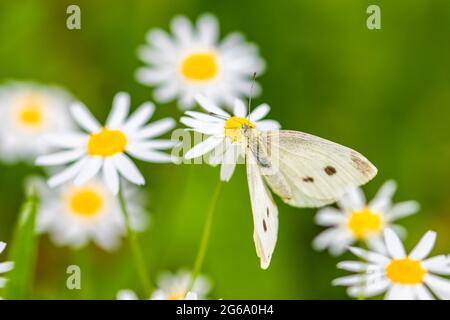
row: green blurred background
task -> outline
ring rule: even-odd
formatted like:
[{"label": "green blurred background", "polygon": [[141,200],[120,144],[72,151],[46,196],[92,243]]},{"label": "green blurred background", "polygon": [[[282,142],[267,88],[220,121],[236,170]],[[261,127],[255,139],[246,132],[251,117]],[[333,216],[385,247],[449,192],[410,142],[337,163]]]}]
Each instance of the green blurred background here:
[{"label": "green blurred background", "polygon": [[[392,1],[340,0],[217,1],[205,0],[94,1],[56,0],[0,0],[0,79],[34,80],[44,83],[62,85],[90,107],[98,119],[106,119],[114,93],[124,90],[131,93],[133,108],[151,98],[151,90],[134,81],[134,71],[141,65],[136,56],[136,48],[143,43],[146,31],[154,26],[167,29],[174,14],[184,14],[194,19],[202,12],[213,12],[220,20],[222,35],[238,29],[258,45],[268,65],[267,71],[260,79],[264,91],[254,104],[266,102],[272,106],[270,118],[279,120],[285,128],[309,132],[351,147],[365,154],[379,169],[379,175],[364,188],[370,198],[385,180],[393,178],[400,184],[395,200],[418,200],[422,207],[419,214],[400,221],[409,231],[406,243],[410,249],[428,229],[438,231],[438,241],[434,253],[448,253],[450,246],[450,56],[450,2],[446,0],[400,0]],[[280,215],[279,241],[268,271],[260,270],[252,238],[253,227],[244,167],[240,165],[231,182],[222,188],[203,272],[212,278],[214,287],[211,297],[229,299],[327,299],[346,298],[344,289],[330,286],[331,279],[344,274],[335,268],[336,262],[351,255],[338,258],[313,251],[311,242],[321,229],[312,222],[315,210],[291,208],[278,200]],[[188,166],[138,164],[149,182],[146,188],[153,225],[141,239],[153,280],[160,271],[192,267],[197,252],[209,200],[219,177],[218,169],[204,165]],[[83,253],[55,247],[45,236],[40,239],[37,265],[30,298],[76,299],[81,298],[114,299],[118,289],[131,288],[143,294],[125,241],[119,251],[109,255],[91,244]],[[9,242],[23,195],[23,178],[38,170],[26,165],[0,165],[0,239]],[[81,291],[66,290],[66,266],[80,263],[83,275]],[[66,7],[74,3],[81,7],[82,30],[69,31],[66,27]],[[382,30],[366,29],[366,9],[369,4],[379,4],[382,12]],[[175,104],[159,105],[154,119],[171,116],[177,119],[181,116]]]}]

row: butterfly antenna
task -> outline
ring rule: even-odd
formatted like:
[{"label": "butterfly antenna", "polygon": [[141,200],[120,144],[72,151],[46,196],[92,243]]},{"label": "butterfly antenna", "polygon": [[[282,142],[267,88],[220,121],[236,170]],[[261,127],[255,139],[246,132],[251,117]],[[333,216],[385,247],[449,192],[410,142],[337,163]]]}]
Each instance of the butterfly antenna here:
[{"label": "butterfly antenna", "polygon": [[256,76],[257,74],[255,71],[253,74],[252,84],[251,85],[250,94],[248,102],[248,114],[247,119],[248,121],[251,113],[251,107],[253,95],[254,88],[256,80]]}]

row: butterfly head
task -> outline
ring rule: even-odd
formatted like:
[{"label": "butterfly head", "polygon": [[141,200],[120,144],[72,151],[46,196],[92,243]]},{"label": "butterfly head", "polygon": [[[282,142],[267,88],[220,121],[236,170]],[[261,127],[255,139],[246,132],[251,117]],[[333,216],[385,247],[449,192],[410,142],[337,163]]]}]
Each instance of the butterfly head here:
[{"label": "butterfly head", "polygon": [[225,136],[229,138],[234,142],[240,142],[243,136],[247,136],[247,133],[257,127],[253,123],[248,120],[249,119],[234,116],[229,118],[225,121],[224,128],[224,132]]}]

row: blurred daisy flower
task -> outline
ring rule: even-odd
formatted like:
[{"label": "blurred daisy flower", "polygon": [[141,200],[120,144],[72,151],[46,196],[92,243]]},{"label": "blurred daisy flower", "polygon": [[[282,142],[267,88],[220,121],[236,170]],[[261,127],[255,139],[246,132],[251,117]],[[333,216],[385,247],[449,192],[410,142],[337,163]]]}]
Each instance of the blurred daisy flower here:
[{"label": "blurred daisy flower", "polygon": [[[187,291],[191,281],[191,273],[184,271],[180,271],[174,274],[169,272],[163,273],[158,280],[158,287],[151,296],[151,300],[200,300],[205,299],[207,294],[210,290],[211,285],[209,281],[206,277],[202,276],[197,277],[197,278],[193,285],[192,291]],[[118,300],[138,300],[137,295],[131,290],[126,289],[118,292],[117,297]]]},{"label": "blurred daisy flower", "polygon": [[245,141],[241,133],[242,126],[246,125],[262,131],[276,130],[280,128],[280,124],[275,120],[262,120],[270,112],[270,107],[266,104],[259,105],[248,115],[246,106],[241,100],[236,99],[234,103],[234,110],[232,115],[222,110],[212,100],[200,95],[196,97],[198,103],[209,113],[204,113],[192,111],[187,111],[185,116],[180,119],[180,122],[189,127],[194,131],[200,133],[207,135],[207,139],[196,145],[185,154],[185,159],[191,159],[199,157],[211,152],[209,161],[211,165],[221,164],[221,171],[220,176],[222,181],[229,181],[233,175],[236,164],[241,162],[245,157]]},{"label": "blurred daisy flower", "polygon": [[[0,274],[7,272],[13,269],[14,263],[10,261],[6,261],[8,262],[4,262],[0,263]],[[3,288],[5,285],[7,281],[7,279],[1,276],[0,277],[0,288]],[[4,251],[6,247],[6,243],[2,242],[0,242],[0,254]]]},{"label": "blurred daisy flower", "polygon": [[[149,31],[147,35],[147,44],[139,49],[138,57],[149,66],[140,68],[137,72],[137,79],[141,84],[158,87],[154,93],[155,99],[162,103],[177,99],[179,107],[183,109],[191,109],[195,103],[194,98],[195,94],[204,94],[219,105],[231,105],[235,98],[250,96],[251,92],[253,73],[260,74],[264,71],[264,61],[259,57],[258,48],[254,45],[246,42],[243,36],[236,32],[229,35],[221,42],[219,42],[219,28],[217,18],[209,14],[204,14],[198,18],[195,28],[186,17],[180,16],[173,18],[171,26],[173,37],[162,30],[158,29]],[[258,94],[260,90],[258,85],[254,93]]]},{"label": "blurred daisy flower", "polygon": [[363,273],[335,279],[333,285],[339,285],[348,286],[348,295],[355,297],[371,297],[386,292],[385,299],[390,300],[425,300],[434,299],[433,294],[439,299],[450,300],[450,280],[436,275],[450,275],[450,258],[443,255],[425,259],[433,249],[436,238],[436,233],[431,231],[427,232],[408,256],[400,239],[391,229],[385,229],[384,235],[387,251],[386,255],[357,248],[350,248],[352,253],[367,262],[357,261],[344,261],[338,264],[339,268],[353,272]]},{"label": "blurred daisy flower", "polygon": [[391,180],[385,183],[380,189],[373,200],[367,205],[364,194],[360,188],[350,190],[338,203],[340,209],[328,207],[319,210],[316,216],[316,223],[329,228],[317,236],[313,241],[313,245],[316,250],[323,250],[328,248],[330,253],[337,256],[347,250],[348,246],[358,241],[365,241],[370,248],[379,252],[384,252],[385,248],[382,240],[383,230],[388,227],[392,228],[401,235],[405,233],[403,228],[392,223],[396,220],[407,216],[413,214],[418,211],[419,207],[418,203],[414,201],[409,201],[393,204],[392,199],[397,187],[395,182]]},{"label": "blurred daisy flower", "polygon": [[81,186],[102,171],[104,181],[115,196],[119,190],[119,175],[123,176],[126,180],[137,185],[145,184],[144,178],[128,155],[147,162],[163,163],[172,162],[171,155],[161,152],[160,150],[172,148],[176,142],[168,140],[151,140],[175,127],[175,121],[169,117],[147,125],[146,124],[153,114],[155,106],[149,102],[142,104],[127,120],[130,104],[130,96],[126,93],[118,93],[114,98],[113,107],[105,126],[101,126],[84,105],[80,103],[74,103],[70,109],[75,120],[87,133],[75,132],[63,134],[46,136],[46,141],[57,147],[66,149],[57,153],[37,157],[36,164],[44,166],[54,166],[72,163],[68,168],[50,178],[49,185],[54,187],[73,179],[75,185]]},{"label": "blurred daisy flower", "polygon": [[[118,200],[105,185],[102,180],[95,178],[80,186],[67,184],[54,190],[48,188],[44,181],[35,179],[30,182],[39,193],[41,198],[36,227],[38,233],[48,233],[55,244],[59,246],[69,246],[74,249],[78,249],[85,245],[91,240],[104,250],[110,251],[116,249],[120,244],[121,237],[126,234],[126,226]],[[123,184],[123,194],[129,204],[128,208],[131,228],[136,231],[144,231],[148,224],[148,216],[145,212],[145,195],[131,184]]]},{"label": "blurred daisy flower", "polygon": [[60,88],[29,83],[14,82],[0,87],[0,119],[2,119],[2,124],[0,127],[0,159],[10,162],[22,160],[33,160],[37,155],[48,151],[48,145],[40,141],[40,137],[44,134],[52,132],[56,133],[68,130],[73,127],[73,123],[68,114],[68,106],[73,99],[67,92]]}]

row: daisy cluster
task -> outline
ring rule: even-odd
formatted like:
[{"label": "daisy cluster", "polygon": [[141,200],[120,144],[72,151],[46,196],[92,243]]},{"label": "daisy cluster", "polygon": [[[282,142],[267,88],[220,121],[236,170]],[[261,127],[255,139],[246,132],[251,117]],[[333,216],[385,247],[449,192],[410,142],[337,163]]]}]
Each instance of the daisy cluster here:
[{"label": "daisy cluster", "polygon": [[[32,177],[27,184],[39,193],[40,201],[36,223],[37,234],[48,234],[55,245],[79,249],[92,242],[103,250],[112,251],[120,247],[121,239],[131,232],[144,232],[151,220],[146,210],[146,196],[140,188],[147,182],[136,161],[151,163],[175,163],[178,159],[167,152],[178,143],[170,139],[158,138],[175,128],[176,122],[171,117],[153,121],[156,109],[154,102],[145,102],[133,109],[130,94],[118,92],[113,98],[111,110],[104,124],[98,121],[88,107],[63,88],[29,82],[14,82],[0,86],[0,118],[5,120],[0,128],[0,160],[10,163],[25,161],[43,168],[50,178]],[[265,64],[256,45],[247,41],[240,32],[232,32],[221,39],[217,18],[210,14],[203,14],[193,23],[184,16],[173,17],[169,32],[159,29],[151,29],[146,36],[146,43],[138,48],[137,54],[142,63],[135,74],[137,82],[153,88],[153,97],[156,103],[163,104],[175,101],[178,108],[184,112],[180,119],[186,130],[201,134],[206,138],[188,150],[183,158],[193,159],[205,156],[211,166],[220,166],[220,181],[230,181],[237,164],[245,162],[246,141],[242,133],[243,126],[263,131],[279,130],[281,126],[277,121],[266,118],[270,111],[269,104],[261,104],[250,110],[245,101],[260,94],[261,87],[255,78],[264,72]],[[450,275],[450,257],[443,255],[428,258],[436,239],[436,232],[428,231],[408,255],[400,239],[407,233],[396,221],[419,211],[419,205],[414,201],[394,203],[392,199],[397,187],[395,181],[387,181],[373,199],[368,203],[361,189],[349,189],[338,202],[338,207],[326,207],[319,210],[315,218],[318,225],[326,227],[313,241],[313,247],[318,250],[327,250],[333,255],[339,255],[349,251],[358,257],[359,261],[342,261],[337,267],[355,273],[334,280],[333,285],[346,286],[349,295],[356,298],[376,296],[385,292],[385,299],[450,299],[450,282],[445,276]],[[174,274],[164,273],[158,279],[156,288],[147,298],[154,300],[188,300],[205,299],[211,288],[210,280],[202,275],[194,278],[190,272],[180,271]],[[127,289],[117,292],[117,299],[126,300],[139,299],[133,291]],[[0,262],[0,274],[13,269],[13,262]],[[0,288],[5,285],[6,279],[0,276]],[[7,245],[0,241],[0,254]],[[198,105],[202,111],[192,110]],[[128,204],[124,215],[124,203]]]}]

